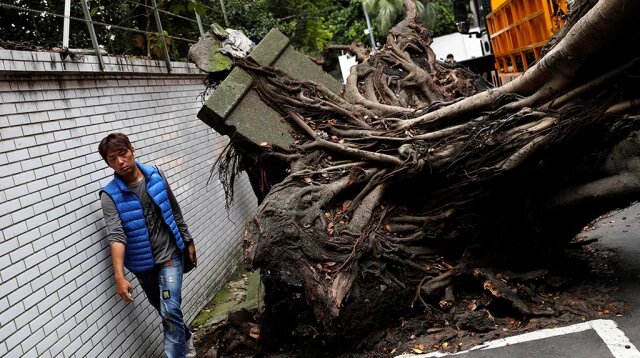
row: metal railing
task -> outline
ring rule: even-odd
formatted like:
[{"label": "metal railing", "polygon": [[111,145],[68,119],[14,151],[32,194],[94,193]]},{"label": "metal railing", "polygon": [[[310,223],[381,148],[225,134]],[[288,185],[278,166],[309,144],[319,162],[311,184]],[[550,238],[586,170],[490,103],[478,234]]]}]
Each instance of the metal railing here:
[{"label": "metal railing", "polygon": [[[0,0],[0,7],[11,10],[36,14],[39,16],[51,16],[63,19],[63,37],[62,44],[63,48],[69,48],[70,24],[71,20],[79,21],[86,23],[93,48],[98,59],[101,70],[105,69],[101,48],[95,30],[94,25],[106,27],[108,29],[118,29],[148,35],[157,35],[162,45],[162,56],[166,65],[167,71],[171,73],[171,62],[167,43],[167,39],[185,41],[189,43],[196,43],[197,39],[191,39],[178,36],[165,34],[163,30],[160,14],[162,14],[191,22],[197,24],[200,35],[204,35],[204,28],[201,17],[194,8],[195,19],[173,13],[159,8],[155,0],[151,0],[151,6],[130,0],[123,0],[126,2],[149,9],[153,14],[157,32],[148,31],[135,28],[102,22],[93,20],[87,0],[80,0],[80,4],[83,12],[83,17],[71,16],[71,0],[65,0],[64,14],[60,14],[49,11],[29,8],[23,5],[19,6],[5,3]],[[220,0],[220,4],[225,18],[225,24],[227,21],[224,6],[224,2]]]}]

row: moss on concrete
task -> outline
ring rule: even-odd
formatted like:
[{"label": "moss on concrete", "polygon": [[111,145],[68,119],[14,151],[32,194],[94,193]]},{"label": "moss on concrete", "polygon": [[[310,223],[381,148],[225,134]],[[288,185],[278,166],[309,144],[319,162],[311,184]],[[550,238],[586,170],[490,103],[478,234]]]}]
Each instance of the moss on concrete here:
[{"label": "moss on concrete", "polygon": [[211,26],[213,31],[216,36],[222,39],[226,39],[229,36],[227,32],[222,26],[217,23],[213,23]]},{"label": "moss on concrete", "polygon": [[263,66],[271,66],[281,54],[289,45],[290,40],[276,28],[270,30],[268,34],[263,38],[255,49],[254,48],[249,57],[258,63]]},{"label": "moss on concrete", "polygon": [[223,71],[227,71],[231,70],[233,66],[233,62],[230,58],[216,50],[217,51],[212,51],[209,61],[209,70],[206,72],[213,73]]},{"label": "moss on concrete", "polygon": [[244,308],[246,309],[259,308],[262,304],[262,297],[263,291],[260,280],[260,276],[258,271],[250,272],[246,272],[240,267],[232,276],[228,283],[220,290],[197,316],[192,323],[192,327],[196,330],[201,327],[225,319],[228,313]]}]

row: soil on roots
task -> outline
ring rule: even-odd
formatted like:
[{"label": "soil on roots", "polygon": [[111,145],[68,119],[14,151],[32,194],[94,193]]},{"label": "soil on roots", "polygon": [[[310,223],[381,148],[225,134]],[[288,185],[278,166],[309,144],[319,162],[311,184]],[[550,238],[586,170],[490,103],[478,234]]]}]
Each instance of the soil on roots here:
[{"label": "soil on roots", "polygon": [[[311,332],[298,332],[283,342],[265,342],[260,330],[263,317],[257,310],[241,310],[230,314],[226,323],[198,332],[195,344],[199,357],[390,357],[404,353],[418,353],[438,350],[452,352],[466,350],[483,342],[535,330],[560,326],[592,319],[624,314],[627,310],[626,306],[615,298],[618,287],[614,266],[615,255],[612,251],[598,249],[590,245],[581,245],[578,237],[575,247],[547,260],[540,260],[538,269],[524,274],[503,271],[496,277],[509,281],[512,288],[529,306],[532,311],[550,313],[527,317],[518,314],[507,301],[493,296],[483,289],[482,283],[472,277],[461,278],[456,284],[455,300],[451,307],[445,310],[435,301],[416,302],[413,308],[407,307],[403,315],[389,315],[396,318],[383,322],[367,322],[372,327],[378,327],[357,340],[322,337]],[[367,321],[367,310],[376,309],[373,297],[371,303],[357,319]],[[270,317],[270,326],[274,323],[274,317]],[[369,315],[377,319],[381,315]],[[284,322],[286,317],[279,317]]]}]

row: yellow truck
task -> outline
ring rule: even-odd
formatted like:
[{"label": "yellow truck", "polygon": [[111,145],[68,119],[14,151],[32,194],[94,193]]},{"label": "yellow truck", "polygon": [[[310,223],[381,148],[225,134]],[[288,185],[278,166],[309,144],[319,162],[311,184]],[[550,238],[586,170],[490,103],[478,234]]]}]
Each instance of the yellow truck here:
[{"label": "yellow truck", "polygon": [[563,26],[568,9],[566,0],[491,0],[491,11],[486,17],[487,30],[489,34],[495,61],[496,72],[493,79],[498,84],[503,84],[511,80],[529,67],[534,61],[538,60],[542,48],[555,33]]}]

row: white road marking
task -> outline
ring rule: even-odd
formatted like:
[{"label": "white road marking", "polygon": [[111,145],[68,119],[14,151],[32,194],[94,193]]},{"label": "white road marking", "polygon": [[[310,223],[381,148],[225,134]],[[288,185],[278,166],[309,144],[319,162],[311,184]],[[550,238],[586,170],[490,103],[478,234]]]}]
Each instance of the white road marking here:
[{"label": "white road marking", "polygon": [[477,350],[485,350],[503,347],[525,342],[576,333],[592,329],[600,336],[615,358],[640,358],[640,351],[631,343],[622,330],[618,328],[616,323],[612,320],[604,320],[600,319],[568,326],[541,330],[487,342],[468,350],[451,354],[439,352],[435,352],[426,354],[405,354],[395,357],[400,358],[420,357],[421,358],[442,357],[462,354]]}]

